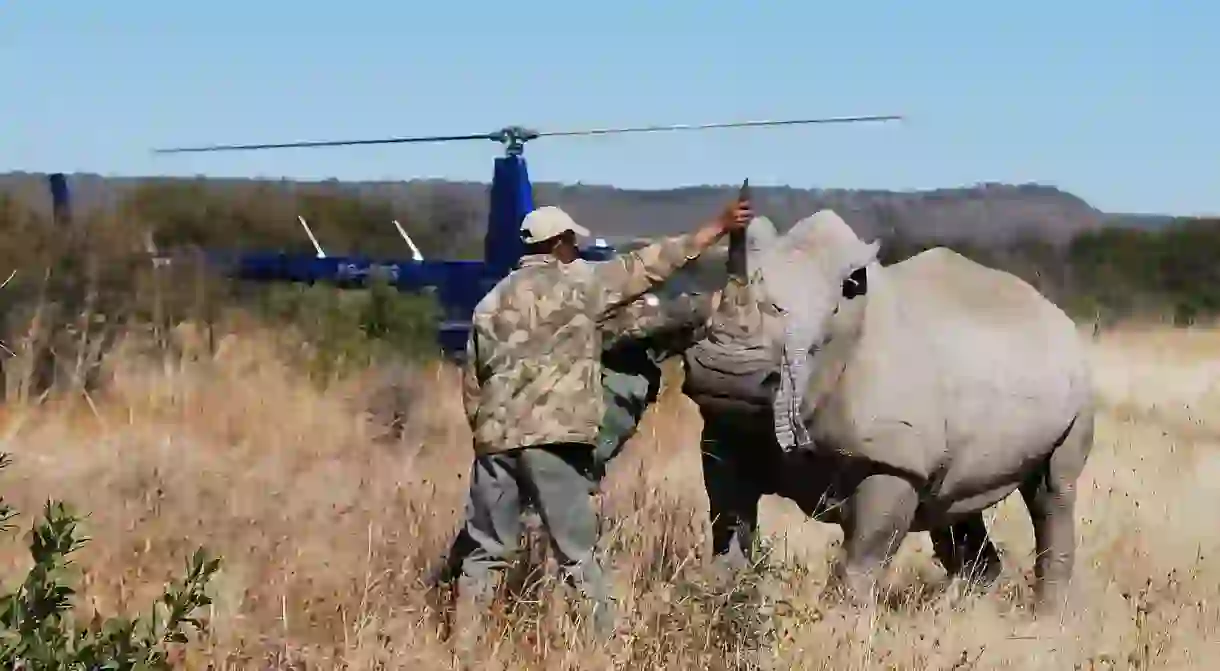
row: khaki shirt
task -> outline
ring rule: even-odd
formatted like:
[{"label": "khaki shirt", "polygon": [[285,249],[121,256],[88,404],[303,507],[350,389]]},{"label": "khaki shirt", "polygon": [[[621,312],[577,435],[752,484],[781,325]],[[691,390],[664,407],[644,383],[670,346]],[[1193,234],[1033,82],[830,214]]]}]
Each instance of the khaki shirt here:
[{"label": "khaki shirt", "polygon": [[595,443],[604,411],[601,361],[604,333],[616,313],[698,255],[693,236],[685,235],[664,240],[603,262],[574,261],[565,265],[550,255],[528,255],[475,306],[468,343],[463,394],[467,418],[472,428],[476,454],[494,453],[534,445],[562,442]]}]

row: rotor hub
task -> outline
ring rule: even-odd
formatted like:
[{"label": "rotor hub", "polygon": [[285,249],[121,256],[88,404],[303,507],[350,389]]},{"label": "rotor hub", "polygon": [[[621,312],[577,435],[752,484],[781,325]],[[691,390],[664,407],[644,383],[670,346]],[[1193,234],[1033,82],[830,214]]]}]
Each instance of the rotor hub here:
[{"label": "rotor hub", "polygon": [[508,126],[489,135],[490,139],[500,142],[504,146],[506,155],[511,156],[518,156],[522,154],[525,142],[539,137],[538,131],[519,126]]}]

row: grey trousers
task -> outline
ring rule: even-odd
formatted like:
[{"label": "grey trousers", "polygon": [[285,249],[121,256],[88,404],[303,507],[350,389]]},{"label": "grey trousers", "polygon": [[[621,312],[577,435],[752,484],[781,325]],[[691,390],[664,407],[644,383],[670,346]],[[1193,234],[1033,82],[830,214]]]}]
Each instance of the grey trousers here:
[{"label": "grey trousers", "polygon": [[612,613],[602,570],[594,554],[598,531],[597,521],[591,498],[596,482],[594,446],[585,444],[554,444],[527,447],[507,452],[475,457],[466,508],[466,520],[461,533],[467,540],[468,550],[461,558],[458,588],[460,601],[482,603],[494,588],[496,575],[509,565],[517,551],[523,529],[522,514],[526,505],[531,504],[536,508],[567,581],[577,587],[595,609],[594,621],[599,630],[612,625]]},{"label": "grey trousers", "polygon": [[[655,393],[650,387],[650,382],[642,376],[636,376],[608,371],[603,380],[603,393],[606,405],[606,411],[593,448],[592,467],[588,476],[591,490],[596,491],[604,475],[606,467],[621,451],[627,441],[634,435],[639,421]],[[477,528],[468,522],[459,531],[454,539],[446,560],[439,567],[433,578],[434,584],[450,584],[459,575],[466,557],[481,545],[470,535]],[[482,469],[491,473],[495,468],[492,458]],[[467,501],[467,517],[472,513],[474,499]],[[480,467],[477,461],[472,472],[472,477],[478,473]],[[579,450],[589,446],[572,446]],[[475,486],[472,481],[472,494]]]},{"label": "grey trousers", "polygon": [[599,479],[604,476],[605,468],[621,451],[625,444],[635,433],[638,425],[649,404],[655,397],[655,390],[650,388],[651,380],[645,376],[605,369],[603,375],[603,394],[605,410],[596,441],[595,451],[597,475]]}]

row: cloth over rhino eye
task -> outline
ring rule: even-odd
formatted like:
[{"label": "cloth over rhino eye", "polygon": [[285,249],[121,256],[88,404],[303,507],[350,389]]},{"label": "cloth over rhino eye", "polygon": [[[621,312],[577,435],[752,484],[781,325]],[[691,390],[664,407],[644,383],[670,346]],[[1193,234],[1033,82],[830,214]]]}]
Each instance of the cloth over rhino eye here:
[{"label": "cloth over rhino eye", "polygon": [[842,295],[849,300],[867,293],[867,277],[866,268],[861,267],[852,272],[844,281],[842,287]]}]

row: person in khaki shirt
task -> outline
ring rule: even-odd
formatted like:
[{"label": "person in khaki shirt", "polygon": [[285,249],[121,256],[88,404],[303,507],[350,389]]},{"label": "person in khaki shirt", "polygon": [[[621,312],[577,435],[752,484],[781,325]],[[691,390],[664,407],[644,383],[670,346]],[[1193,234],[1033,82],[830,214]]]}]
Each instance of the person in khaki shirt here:
[{"label": "person in khaki shirt", "polygon": [[748,200],[737,199],[694,233],[671,237],[603,262],[579,260],[576,237],[590,234],[557,206],[540,207],[524,217],[520,231],[528,249],[515,270],[503,279],[475,306],[467,349],[462,398],[474,437],[475,456],[463,531],[474,548],[463,557],[458,585],[459,648],[467,648],[501,569],[507,565],[519,542],[523,504],[534,502],[568,581],[576,585],[593,608],[592,621],[597,637],[608,637],[614,629],[614,617],[601,570],[593,554],[597,536],[596,516],[589,499],[595,484],[595,447],[605,410],[601,364],[604,328],[619,311],[699,255],[726,234],[744,228],[753,217]]}]

